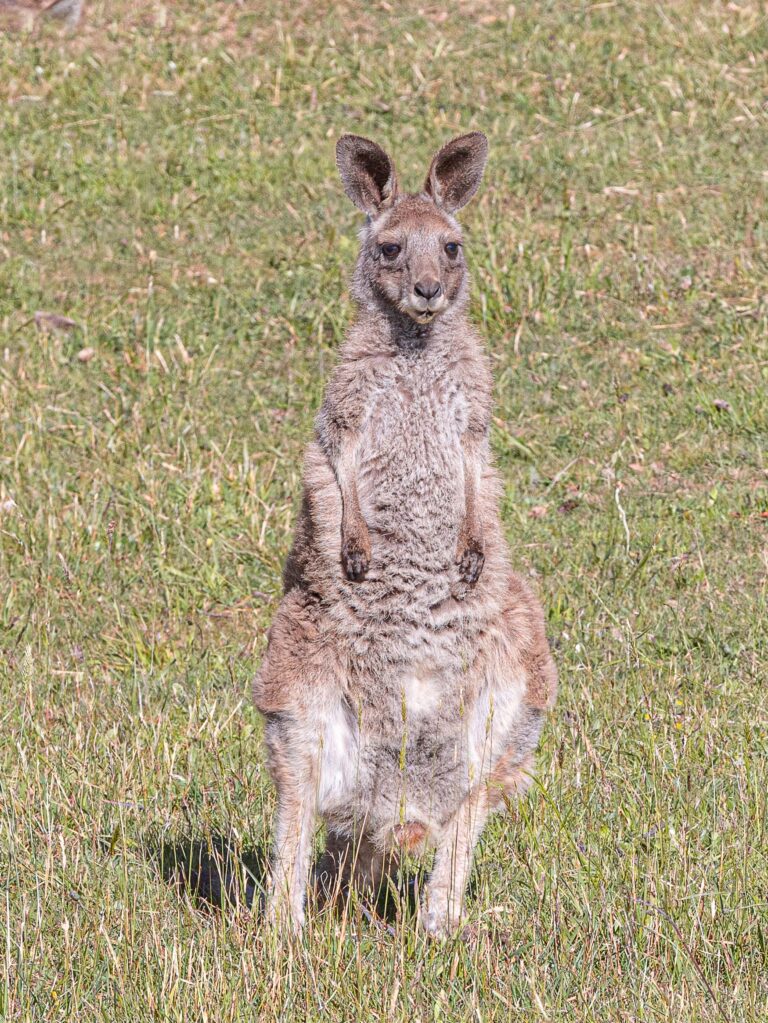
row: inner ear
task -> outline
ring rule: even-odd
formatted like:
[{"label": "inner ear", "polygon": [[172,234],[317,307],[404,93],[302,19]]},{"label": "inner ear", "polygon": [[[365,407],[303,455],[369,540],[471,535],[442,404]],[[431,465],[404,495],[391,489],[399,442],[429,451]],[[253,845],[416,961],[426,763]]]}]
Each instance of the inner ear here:
[{"label": "inner ear", "polygon": [[336,147],[336,161],[345,191],[354,204],[370,216],[374,216],[383,208],[392,204],[397,194],[397,178],[393,162],[386,152],[374,142],[366,138],[345,133],[338,141]]},{"label": "inner ear", "polygon": [[439,207],[451,214],[467,204],[477,190],[481,181],[488,155],[488,140],[482,132],[472,132],[455,138],[442,147],[433,159],[425,183],[425,190]]}]

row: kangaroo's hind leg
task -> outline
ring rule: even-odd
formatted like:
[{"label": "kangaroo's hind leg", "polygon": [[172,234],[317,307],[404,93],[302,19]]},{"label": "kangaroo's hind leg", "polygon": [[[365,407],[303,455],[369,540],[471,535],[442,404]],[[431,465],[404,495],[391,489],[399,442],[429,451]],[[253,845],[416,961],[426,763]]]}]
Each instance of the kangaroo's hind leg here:
[{"label": "kangaroo's hind leg", "polygon": [[[557,676],[546,638],[541,607],[527,585],[516,576],[510,575],[507,599],[498,630],[474,669],[485,675],[498,708],[478,731],[489,743],[486,749],[477,750],[478,759],[485,764],[482,779],[468,794],[446,826],[437,847],[433,869],[427,888],[422,923],[428,932],[439,933],[455,929],[461,923],[464,895],[472,864],[474,849],[491,812],[502,804],[505,798],[521,794],[529,785],[533,768],[533,755],[539,740],[545,712],[555,701]],[[491,739],[500,728],[501,734]]]},{"label": "kangaroo's hind leg", "polygon": [[270,768],[278,792],[278,803],[274,825],[273,855],[266,915],[271,922],[278,925],[289,924],[294,931],[300,930],[304,922],[305,893],[309,874],[316,814],[316,773],[314,751],[296,749],[290,738],[290,727],[276,717],[267,722],[266,741],[271,753]]},{"label": "kangaroo's hind leg", "polygon": [[521,757],[516,749],[511,748],[497,763],[489,777],[471,791],[448,824],[436,849],[433,867],[425,894],[421,923],[427,933],[437,935],[454,931],[460,926],[463,916],[465,894],[472,865],[475,848],[490,815],[504,800],[522,794],[529,785],[533,768],[533,754],[528,753]]},{"label": "kangaroo's hind leg", "polygon": [[421,916],[421,924],[427,933],[437,935],[455,930],[461,924],[464,895],[468,880],[476,844],[486,823],[490,808],[485,786],[481,784],[471,791],[447,826],[436,848],[433,867],[425,893],[424,904]]},{"label": "kangaroo's hind leg", "polygon": [[253,687],[255,704],[265,717],[265,738],[268,768],[277,791],[274,848],[267,908],[268,918],[281,923],[287,920],[298,931],[304,922],[304,906],[317,810],[323,735],[324,708],[339,698],[340,682],[333,646],[322,640],[323,617],[319,602],[310,594],[294,589],[284,597],[270,632],[268,648]]}]

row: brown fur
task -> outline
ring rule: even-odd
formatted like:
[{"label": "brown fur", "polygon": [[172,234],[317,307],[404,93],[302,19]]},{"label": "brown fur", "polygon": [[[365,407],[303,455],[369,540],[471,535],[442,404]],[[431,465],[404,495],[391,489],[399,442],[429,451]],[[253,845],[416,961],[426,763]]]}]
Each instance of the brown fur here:
[{"label": "brown fur", "polygon": [[265,715],[269,770],[279,793],[269,915],[301,926],[313,828],[319,814],[328,826],[328,845],[319,870],[324,886],[376,885],[397,865],[399,852],[432,845],[436,854],[421,920],[431,933],[457,926],[474,847],[490,812],[526,786],[545,711],[555,702],[556,672],[548,650],[541,607],[528,586],[511,571],[498,510],[499,482],[490,457],[491,376],[483,348],[467,318],[468,281],[460,228],[453,216],[478,188],[487,153],[485,136],[474,133],[452,140],[435,155],[422,193],[402,195],[392,161],[373,141],[345,135],[336,147],[340,174],[349,197],[368,215],[352,286],[359,310],[328,386],[305,461],[303,502],[294,542],[284,573],[285,595],[270,631],[268,647],[253,688],[256,705]]},{"label": "brown fur", "polygon": [[17,17],[22,24],[30,27],[36,18],[40,16],[59,20],[63,22],[67,28],[74,29],[79,25],[83,12],[83,0],[0,0],[0,16],[7,15],[11,17]]}]

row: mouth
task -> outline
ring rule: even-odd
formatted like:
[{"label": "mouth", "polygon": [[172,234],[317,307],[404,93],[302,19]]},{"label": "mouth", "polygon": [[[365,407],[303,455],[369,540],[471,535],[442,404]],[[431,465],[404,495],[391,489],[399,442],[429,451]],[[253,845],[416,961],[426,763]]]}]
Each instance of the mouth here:
[{"label": "mouth", "polygon": [[416,322],[422,324],[430,323],[434,319],[445,309],[445,302],[440,302],[434,308],[427,305],[423,308],[419,308],[412,305],[410,303],[406,305],[403,311],[412,319]]}]

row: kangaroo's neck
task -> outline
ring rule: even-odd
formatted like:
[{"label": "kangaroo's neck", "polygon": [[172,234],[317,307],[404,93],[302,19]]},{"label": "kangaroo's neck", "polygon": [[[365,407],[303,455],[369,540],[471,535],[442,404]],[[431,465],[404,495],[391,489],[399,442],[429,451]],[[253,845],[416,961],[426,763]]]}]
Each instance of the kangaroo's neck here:
[{"label": "kangaroo's neck", "polygon": [[410,354],[417,355],[422,352],[438,350],[455,344],[458,339],[466,337],[469,330],[468,312],[466,299],[454,303],[428,324],[416,323],[411,317],[390,305],[371,296],[363,301],[359,301],[357,315],[349,337],[360,341],[369,354],[387,355]]}]

